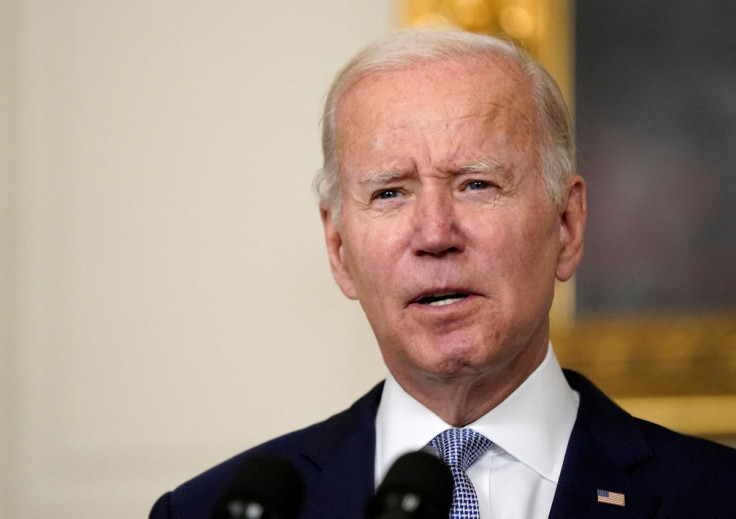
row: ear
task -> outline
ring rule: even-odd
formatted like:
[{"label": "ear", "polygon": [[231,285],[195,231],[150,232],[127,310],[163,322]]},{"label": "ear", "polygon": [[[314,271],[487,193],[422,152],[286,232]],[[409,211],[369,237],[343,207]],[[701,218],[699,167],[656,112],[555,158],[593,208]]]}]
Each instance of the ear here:
[{"label": "ear", "polygon": [[357,300],[357,293],[346,263],[344,256],[342,237],[338,228],[333,221],[332,212],[330,208],[320,207],[321,218],[325,235],[325,240],[333,277],[345,296],[352,300]]},{"label": "ear", "polygon": [[573,175],[569,180],[566,198],[560,216],[560,246],[556,274],[557,279],[564,282],[571,278],[580,262],[583,254],[583,238],[587,211],[585,183],[581,176]]}]

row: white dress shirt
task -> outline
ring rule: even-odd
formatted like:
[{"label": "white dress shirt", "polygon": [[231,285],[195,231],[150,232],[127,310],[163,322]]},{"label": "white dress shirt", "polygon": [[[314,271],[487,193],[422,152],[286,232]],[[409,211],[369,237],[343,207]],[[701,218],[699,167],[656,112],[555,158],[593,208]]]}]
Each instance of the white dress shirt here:
[{"label": "white dress shirt", "polygon": [[[481,418],[466,426],[479,432],[493,442],[493,446],[466,471],[478,494],[481,519],[548,518],[567,446],[577,413],[579,395],[569,387],[550,344],[545,359],[526,381],[501,403]],[[436,434],[452,427],[404,391],[390,374],[386,380],[376,420],[376,441],[375,482],[378,486],[396,459],[405,453],[423,448]]]}]

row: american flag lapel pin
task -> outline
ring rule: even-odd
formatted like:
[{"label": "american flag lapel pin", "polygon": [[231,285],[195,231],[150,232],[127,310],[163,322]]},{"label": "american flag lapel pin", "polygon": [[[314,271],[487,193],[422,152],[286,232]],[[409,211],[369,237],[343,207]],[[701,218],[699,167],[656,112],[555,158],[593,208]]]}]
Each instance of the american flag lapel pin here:
[{"label": "american flag lapel pin", "polygon": [[605,490],[597,489],[597,503],[603,503],[618,506],[625,507],[625,495],[622,493],[613,492]]}]

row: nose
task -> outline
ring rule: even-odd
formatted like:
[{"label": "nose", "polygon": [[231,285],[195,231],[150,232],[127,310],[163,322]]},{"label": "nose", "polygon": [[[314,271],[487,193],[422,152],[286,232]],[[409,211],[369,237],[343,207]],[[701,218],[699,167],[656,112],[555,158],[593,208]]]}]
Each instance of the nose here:
[{"label": "nose", "polygon": [[417,196],[414,207],[413,220],[412,251],[418,255],[427,255],[439,257],[449,254],[461,252],[464,246],[453,197],[450,193],[436,192],[423,192]]}]

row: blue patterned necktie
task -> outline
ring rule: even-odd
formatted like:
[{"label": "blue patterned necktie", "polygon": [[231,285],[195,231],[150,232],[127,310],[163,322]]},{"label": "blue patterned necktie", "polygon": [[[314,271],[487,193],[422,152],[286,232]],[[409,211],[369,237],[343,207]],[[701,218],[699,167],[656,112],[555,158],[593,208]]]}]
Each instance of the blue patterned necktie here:
[{"label": "blue patterned necktie", "polygon": [[431,440],[428,445],[438,450],[444,461],[450,468],[454,481],[453,499],[450,519],[479,519],[479,506],[476,492],[466,473],[467,468],[473,463],[492,445],[491,441],[472,429],[458,428],[452,428],[444,431]]}]

